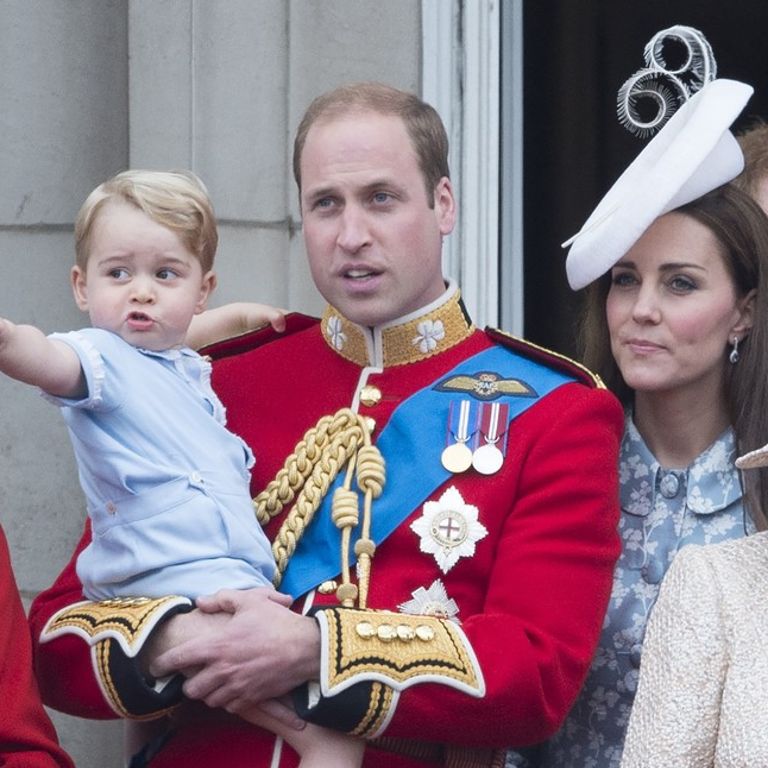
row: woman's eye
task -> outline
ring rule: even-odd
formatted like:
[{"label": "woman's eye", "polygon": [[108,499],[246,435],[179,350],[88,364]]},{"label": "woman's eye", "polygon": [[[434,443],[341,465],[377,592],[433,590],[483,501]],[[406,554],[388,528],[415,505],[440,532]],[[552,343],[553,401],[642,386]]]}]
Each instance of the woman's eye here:
[{"label": "woman's eye", "polygon": [[676,276],[671,279],[669,284],[672,289],[679,292],[687,292],[695,289],[696,285],[694,281],[689,278],[682,276]]},{"label": "woman's eye", "polygon": [[629,272],[617,272],[612,275],[612,284],[616,286],[623,287],[632,285],[636,283],[636,280],[633,274]]}]

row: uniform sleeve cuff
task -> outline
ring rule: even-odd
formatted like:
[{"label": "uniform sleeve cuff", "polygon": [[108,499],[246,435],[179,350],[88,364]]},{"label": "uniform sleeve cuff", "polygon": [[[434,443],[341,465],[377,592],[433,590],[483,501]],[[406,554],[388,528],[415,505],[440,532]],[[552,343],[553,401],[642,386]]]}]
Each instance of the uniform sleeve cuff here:
[{"label": "uniform sleeve cuff", "polygon": [[319,685],[310,683],[297,690],[294,700],[299,714],[310,721],[360,736],[371,737],[381,734],[394,713],[400,693],[412,685],[426,682],[455,688],[476,698],[485,695],[484,679],[473,650],[461,628],[452,621],[435,617],[338,607],[318,608],[313,613],[321,631],[321,673]]},{"label": "uniform sleeve cuff", "polygon": [[173,615],[190,611],[195,605],[186,597],[170,596],[161,598],[124,598],[97,602],[85,601],[66,607],[52,616],[43,629],[40,640],[47,642],[64,635],[74,634],[90,644],[94,671],[105,698],[113,710],[121,717],[144,719],[158,717],[181,701],[183,677],[178,674],[167,680],[157,681],[146,677],[138,660],[138,654],[155,629]]}]

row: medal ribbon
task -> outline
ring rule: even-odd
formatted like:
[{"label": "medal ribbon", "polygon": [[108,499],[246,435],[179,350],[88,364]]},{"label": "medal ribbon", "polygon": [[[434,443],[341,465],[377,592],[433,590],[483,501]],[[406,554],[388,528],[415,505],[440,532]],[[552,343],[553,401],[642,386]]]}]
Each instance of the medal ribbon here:
[{"label": "medal ribbon", "polygon": [[450,445],[454,443],[466,444],[471,440],[477,430],[477,405],[467,398],[460,401],[453,400],[450,402],[448,430],[446,445]]},{"label": "medal ribbon", "polygon": [[489,444],[494,445],[501,451],[503,455],[506,455],[506,438],[508,423],[507,423],[509,408],[508,404],[499,402],[481,404],[480,433],[479,445]]}]

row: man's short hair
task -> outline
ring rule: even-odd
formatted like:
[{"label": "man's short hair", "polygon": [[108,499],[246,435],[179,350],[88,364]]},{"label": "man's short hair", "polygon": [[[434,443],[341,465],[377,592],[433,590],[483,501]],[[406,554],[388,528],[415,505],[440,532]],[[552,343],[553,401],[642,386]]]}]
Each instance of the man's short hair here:
[{"label": "man's short hair", "polygon": [[306,111],[296,133],[293,154],[293,170],[299,193],[301,196],[301,158],[307,135],[312,125],[319,121],[327,121],[356,112],[372,112],[399,117],[403,122],[413,145],[424,180],[431,208],[434,203],[434,191],[441,178],[450,176],[448,161],[448,139],[442,120],[435,109],[413,94],[381,83],[371,82],[360,82],[341,86],[314,99]]}]

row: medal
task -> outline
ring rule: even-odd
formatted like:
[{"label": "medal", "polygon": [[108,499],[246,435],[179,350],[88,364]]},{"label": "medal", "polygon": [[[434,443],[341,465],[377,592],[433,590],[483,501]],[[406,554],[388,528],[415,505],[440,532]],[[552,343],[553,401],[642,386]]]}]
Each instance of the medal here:
[{"label": "medal", "polygon": [[441,462],[444,468],[452,473],[461,473],[467,470],[473,464],[473,453],[465,443],[457,442],[446,447],[441,454]]},{"label": "medal", "polygon": [[492,475],[499,471],[503,465],[505,454],[505,440],[507,428],[508,405],[495,402],[491,404],[483,404],[480,422],[480,444],[473,453],[472,465],[477,472],[486,475]]},{"label": "medal", "polygon": [[428,588],[420,587],[411,593],[412,599],[398,605],[399,611],[406,614],[435,616],[439,618],[448,619],[460,623],[458,619],[459,608],[455,600],[449,597],[445,586],[441,580],[437,578]]},{"label": "medal", "polygon": [[422,515],[411,523],[411,529],[419,536],[421,552],[433,555],[442,573],[447,573],[461,558],[474,556],[476,543],[485,537],[488,532],[484,525],[479,521],[479,511],[476,506],[466,503],[458,490],[452,486],[445,491],[437,501],[426,501],[422,509]]},{"label": "medal", "polygon": [[472,456],[471,463],[475,470],[480,473],[486,475],[490,475],[494,474],[502,467],[504,460],[504,455],[501,450],[491,443],[486,443],[478,448]]},{"label": "medal", "polygon": [[448,433],[447,440],[448,444],[442,452],[441,457],[442,466],[448,471],[455,474],[464,472],[472,466],[473,453],[468,444],[471,438],[470,425],[472,409],[472,403],[468,400],[462,400],[458,404],[454,401],[450,404]]}]

